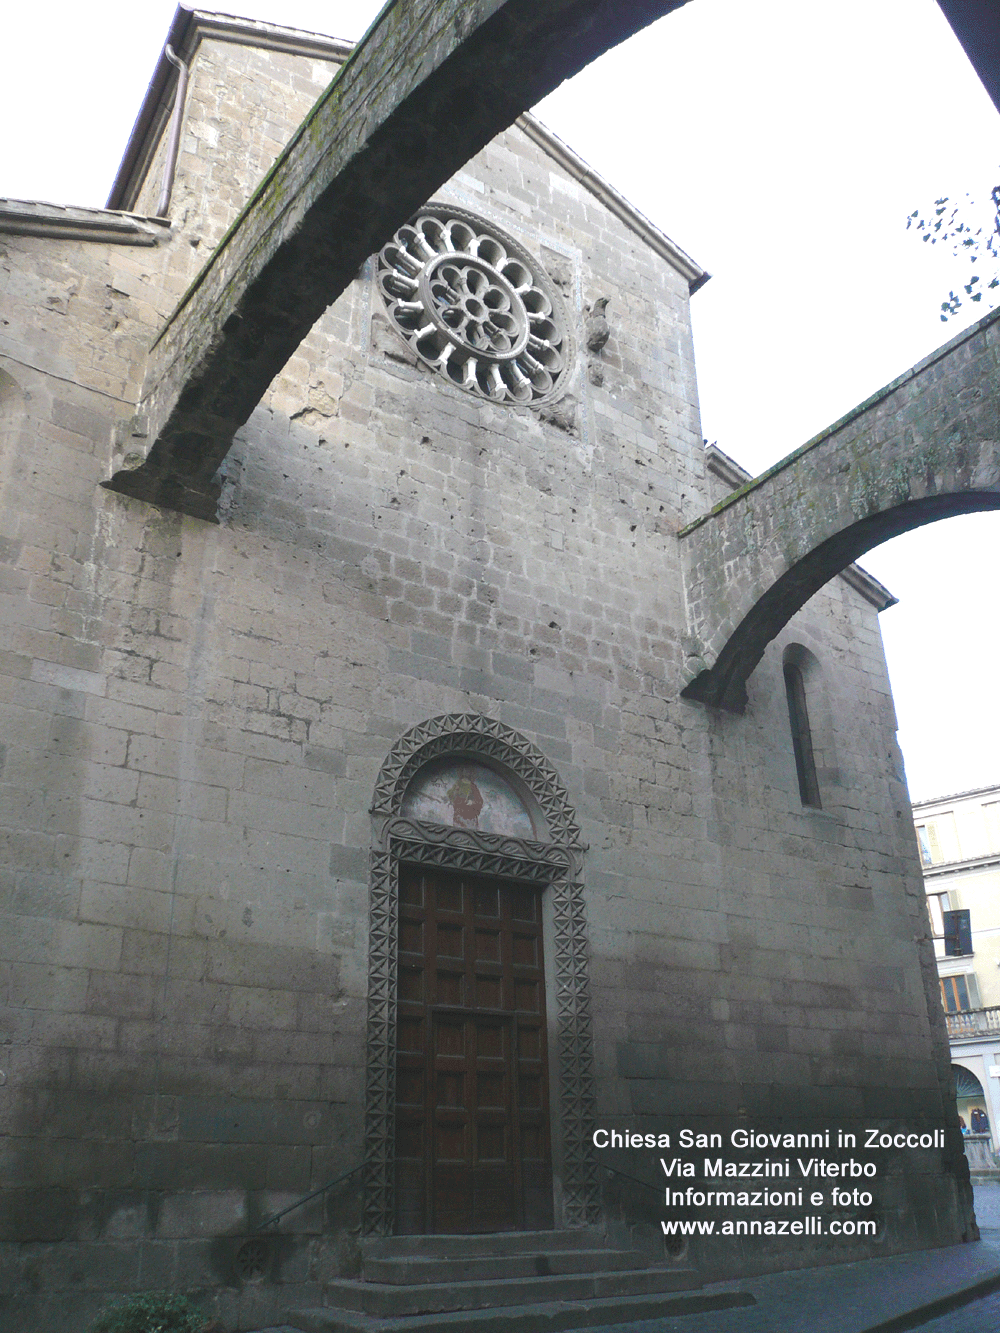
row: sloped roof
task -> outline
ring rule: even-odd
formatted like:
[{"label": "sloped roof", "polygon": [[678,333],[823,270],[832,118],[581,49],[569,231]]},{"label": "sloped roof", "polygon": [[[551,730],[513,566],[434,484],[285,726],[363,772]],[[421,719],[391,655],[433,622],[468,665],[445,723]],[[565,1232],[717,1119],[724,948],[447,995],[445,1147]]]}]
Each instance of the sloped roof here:
[{"label": "sloped roof", "polygon": [[[202,40],[211,39],[343,63],[354,48],[353,43],[319,34],[245,18],[190,8],[180,3],[165,40],[182,60],[189,64]],[[692,293],[704,284],[711,276],[554,133],[533,116],[524,113],[515,124],[542,149],[573,179],[586,189],[655,252],[674,266],[687,280]],[[128,211],[133,204],[171,110],[177,73],[162,51],[127,144],[106,205],[107,209]]]}]

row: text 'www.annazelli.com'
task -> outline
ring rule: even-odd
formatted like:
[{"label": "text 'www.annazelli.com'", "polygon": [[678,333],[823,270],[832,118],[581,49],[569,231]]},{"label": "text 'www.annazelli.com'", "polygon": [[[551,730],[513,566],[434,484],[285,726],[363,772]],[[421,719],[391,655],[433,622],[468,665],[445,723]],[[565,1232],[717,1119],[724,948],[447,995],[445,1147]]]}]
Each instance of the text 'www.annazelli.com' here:
[{"label": "text 'www.annazelli.com'", "polygon": [[702,1236],[709,1235],[732,1236],[780,1236],[784,1235],[803,1236],[828,1235],[839,1236],[877,1236],[877,1222],[873,1219],[827,1219],[815,1214],[797,1219],[733,1219],[696,1221],[660,1220],[664,1236]]}]

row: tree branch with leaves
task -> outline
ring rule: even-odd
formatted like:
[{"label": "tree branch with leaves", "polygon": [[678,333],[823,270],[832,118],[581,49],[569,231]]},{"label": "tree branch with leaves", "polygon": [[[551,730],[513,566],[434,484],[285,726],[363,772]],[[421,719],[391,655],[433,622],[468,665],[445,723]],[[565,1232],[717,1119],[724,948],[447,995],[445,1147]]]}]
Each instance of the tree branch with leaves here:
[{"label": "tree branch with leaves", "polygon": [[[924,243],[950,245],[953,255],[969,265],[968,279],[960,285],[968,300],[975,303],[981,302],[985,292],[1000,288],[1000,184],[991,190],[991,212],[989,218],[975,215],[980,206],[967,193],[962,201],[954,203],[946,196],[935,200],[933,214],[925,217],[918,208],[907,217],[907,229],[914,229]],[[941,321],[945,322],[959,311],[965,302],[961,296],[951,289],[947,299],[941,303]],[[975,266],[981,263],[981,271],[975,271]]]}]

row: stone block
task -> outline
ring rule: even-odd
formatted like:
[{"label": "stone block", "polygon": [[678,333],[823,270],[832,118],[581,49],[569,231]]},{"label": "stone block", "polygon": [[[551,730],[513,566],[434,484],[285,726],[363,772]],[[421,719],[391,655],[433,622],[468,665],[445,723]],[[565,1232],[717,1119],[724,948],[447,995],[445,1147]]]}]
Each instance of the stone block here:
[{"label": "stone block", "polygon": [[9,1002],[12,1006],[63,1012],[81,1012],[86,1004],[89,975],[86,968],[26,963],[14,963],[9,968]]},{"label": "stone block", "polygon": [[[191,1242],[203,1237],[208,1238],[237,1234],[248,1226],[248,1196],[246,1190],[194,1191],[181,1195],[167,1193],[160,1205],[156,1225],[156,1233],[159,1238]],[[181,1246],[185,1253],[194,1248],[202,1247]]]},{"label": "stone block", "polygon": [[43,1241],[61,1241],[72,1235],[75,1219],[76,1191],[39,1188],[15,1188],[0,1191],[0,1241],[16,1241],[23,1245]]},{"label": "stone block", "polygon": [[368,849],[363,847],[347,847],[333,843],[330,853],[329,871],[332,876],[361,883],[366,882],[368,875]]},{"label": "stone block", "polygon": [[251,945],[239,948],[220,941],[211,943],[207,957],[207,976],[210,980],[244,986],[261,986],[307,991],[330,992],[337,990],[338,963],[336,959],[326,956],[317,956],[309,949],[295,949],[264,945]]},{"label": "stone block", "polygon": [[161,987],[153,977],[93,970],[90,974],[86,997],[86,1008],[89,1013],[106,1015],[115,1018],[151,1018]]},{"label": "stone block", "polygon": [[256,1190],[265,1188],[267,1183],[267,1161],[257,1145],[206,1144],[183,1141],[175,1143],[150,1143],[139,1145],[137,1153],[137,1168],[140,1178],[152,1189],[184,1191],[227,1191],[247,1189]]},{"label": "stone block", "polygon": [[239,1027],[268,1029],[296,1027],[297,1019],[297,992],[257,987],[232,987],[228,1011],[230,1021]]},{"label": "stone block", "polygon": [[55,919],[69,920],[75,915],[81,896],[80,884],[77,880],[52,874],[26,872],[15,876],[8,901],[10,912],[17,915]]}]

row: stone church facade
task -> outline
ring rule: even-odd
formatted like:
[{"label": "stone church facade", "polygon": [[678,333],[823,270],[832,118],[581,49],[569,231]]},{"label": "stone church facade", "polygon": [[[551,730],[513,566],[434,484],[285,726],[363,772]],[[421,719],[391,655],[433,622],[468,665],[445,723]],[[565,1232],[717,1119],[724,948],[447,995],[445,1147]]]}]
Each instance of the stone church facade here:
[{"label": "stone church facade", "polygon": [[[486,148],[366,265],[277,378],[224,464],[217,524],[105,490],[139,393],[148,345],[349,49],[331,39],[180,10],[169,39],[191,69],[168,219],[158,218],[175,76],[161,60],[106,211],[7,201],[0,206],[0,556],[0,902],[3,918],[0,1229],[5,1313],[25,1327],[77,1328],[110,1291],[169,1286],[205,1291],[235,1328],[275,1314],[355,1265],[359,1234],[596,1227],[715,1277],[862,1257],[871,1244],[815,1235],[770,1245],[705,1236],[663,1251],[657,1153],[594,1147],[594,1130],[708,1133],[947,1128],[947,1148],[878,1159],[879,1254],[972,1238],[975,1226],[949,1085],[948,1051],[877,615],[892,599],[855,567],[829,584],[778,634],[751,678],[742,717],[681,698],[690,646],[677,533],[746,478],[700,435],[689,310],[702,269],[538,123],[526,117]],[[255,1227],[332,1180],[318,1195],[248,1248]]]}]

